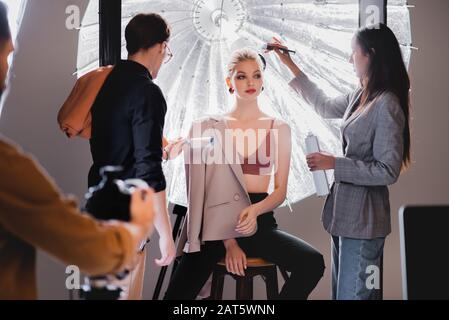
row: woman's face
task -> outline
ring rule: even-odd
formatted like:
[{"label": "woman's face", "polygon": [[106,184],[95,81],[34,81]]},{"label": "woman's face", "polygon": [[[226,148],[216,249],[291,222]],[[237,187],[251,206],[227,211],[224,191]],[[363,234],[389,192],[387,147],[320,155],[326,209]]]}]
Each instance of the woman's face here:
[{"label": "woman's face", "polygon": [[255,99],[260,95],[263,85],[263,75],[260,66],[257,61],[253,60],[247,60],[241,62],[236,65],[231,77],[227,79],[228,85],[235,90],[236,96],[242,99],[247,100],[251,100]]},{"label": "woman's face", "polygon": [[357,40],[357,36],[354,36],[352,40],[352,44],[351,45],[352,49],[352,53],[350,57],[349,62],[353,64],[357,77],[362,80],[366,76],[369,69],[370,62],[370,58],[369,55],[368,55],[363,52],[361,47]]}]

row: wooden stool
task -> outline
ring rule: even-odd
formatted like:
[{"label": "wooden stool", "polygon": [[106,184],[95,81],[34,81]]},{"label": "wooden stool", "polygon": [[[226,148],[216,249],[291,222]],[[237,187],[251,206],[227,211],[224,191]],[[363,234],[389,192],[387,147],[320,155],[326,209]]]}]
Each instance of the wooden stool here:
[{"label": "wooden stool", "polygon": [[224,276],[229,275],[236,280],[236,300],[253,300],[253,277],[260,275],[264,279],[266,286],[267,300],[274,300],[279,294],[278,290],[277,267],[276,265],[260,258],[247,258],[247,268],[245,271],[245,276],[241,276],[232,274],[227,271],[224,259],[217,263],[213,271],[212,279],[211,292],[210,298],[214,300],[222,300],[224,281]]}]

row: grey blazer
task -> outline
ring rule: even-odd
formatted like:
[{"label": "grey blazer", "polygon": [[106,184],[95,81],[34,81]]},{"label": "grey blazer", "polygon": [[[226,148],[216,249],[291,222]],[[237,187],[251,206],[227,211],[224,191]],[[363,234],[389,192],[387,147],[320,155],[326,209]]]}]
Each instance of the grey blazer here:
[{"label": "grey blazer", "polygon": [[[187,218],[182,229],[180,240],[178,244],[178,255],[183,252],[197,252],[205,241],[221,240],[240,237],[244,236],[235,231],[239,215],[243,209],[251,204],[245,185],[242,166],[232,159],[232,155],[224,151],[222,139],[225,135],[226,124],[220,117],[210,117],[206,119],[198,121],[193,124],[189,134],[189,138],[203,136],[213,136],[214,144],[200,149],[205,158],[199,160],[191,147],[184,151],[185,168],[186,176],[188,205]],[[210,160],[213,156],[224,161],[214,161],[210,164]]]},{"label": "grey blazer", "polygon": [[391,231],[389,193],[387,186],[396,182],[400,174],[403,155],[403,133],[405,122],[405,117],[396,95],[386,91],[373,101],[361,112],[354,112],[359,104],[362,90],[358,89],[352,93],[331,99],[302,73],[291,81],[290,86],[302,96],[323,118],[343,118],[343,124],[341,130],[342,145],[344,157],[336,157],[334,174],[335,180],[330,193],[325,202],[322,219],[325,228],[331,235],[362,239],[371,239],[387,236]]}]

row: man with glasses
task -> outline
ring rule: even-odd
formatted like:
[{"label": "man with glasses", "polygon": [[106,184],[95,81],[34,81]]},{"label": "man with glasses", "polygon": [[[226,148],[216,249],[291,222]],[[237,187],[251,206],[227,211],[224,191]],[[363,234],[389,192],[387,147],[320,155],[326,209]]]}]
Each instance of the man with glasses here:
[{"label": "man with glasses", "polygon": [[[160,89],[153,81],[157,76],[162,64],[168,62],[173,56],[168,47],[167,42],[170,36],[170,30],[164,19],[156,14],[139,14],[130,21],[126,28],[125,34],[128,59],[118,62],[102,87],[91,109],[92,119],[92,132],[90,142],[93,164],[90,170],[88,180],[89,187],[97,185],[101,179],[99,172],[103,166],[111,165],[124,167],[119,179],[140,178],[147,182],[155,191],[154,204],[155,214],[154,225],[159,234],[159,245],[162,258],[154,260],[159,267],[169,265],[175,257],[175,247],[171,233],[171,228],[166,201],[166,183],[161,165],[163,149],[162,148],[164,121],[167,105]],[[133,272],[128,292],[128,299],[141,299],[145,261],[145,254],[142,254],[141,263]]]}]

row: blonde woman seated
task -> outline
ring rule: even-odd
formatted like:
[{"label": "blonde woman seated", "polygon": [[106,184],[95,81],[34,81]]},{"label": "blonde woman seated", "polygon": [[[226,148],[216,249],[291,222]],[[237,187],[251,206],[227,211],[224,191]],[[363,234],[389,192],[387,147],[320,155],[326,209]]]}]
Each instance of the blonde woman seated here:
[{"label": "blonde woman seated", "polygon": [[[256,52],[245,48],[233,53],[228,68],[227,84],[230,94],[235,94],[235,104],[231,112],[223,116],[210,118],[193,124],[189,137],[214,137],[212,147],[196,148],[189,148],[189,152],[185,152],[188,196],[188,217],[181,240],[184,253],[168,287],[165,299],[195,299],[210,275],[217,262],[225,258],[227,270],[233,274],[244,276],[247,265],[247,257],[259,257],[271,262],[292,273],[280,292],[279,299],[306,299],[321,278],[325,269],[322,255],[314,248],[302,240],[278,229],[273,210],[285,201],[291,156],[291,134],[289,126],[283,121],[271,118],[261,111],[258,104],[258,97],[263,90],[263,77],[264,63]],[[274,192],[267,194],[272,177],[274,180]],[[194,153],[201,149],[200,156]]]}]

